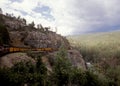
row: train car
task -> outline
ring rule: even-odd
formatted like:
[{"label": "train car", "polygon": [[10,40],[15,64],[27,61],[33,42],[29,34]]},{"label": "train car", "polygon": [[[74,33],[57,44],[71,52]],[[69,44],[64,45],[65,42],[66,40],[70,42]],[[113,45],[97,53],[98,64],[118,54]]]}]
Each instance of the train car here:
[{"label": "train car", "polygon": [[5,45],[6,46],[2,46],[4,45],[0,46],[0,56],[8,53],[19,52],[32,51],[45,52],[51,52],[56,50],[52,48],[32,48],[18,47],[12,47]]},{"label": "train car", "polygon": [[20,52],[20,48],[16,47],[10,47],[9,50],[9,52]]},{"label": "train car", "polygon": [[44,51],[48,52],[47,51],[49,52],[54,50],[51,48],[23,48],[13,47],[9,47],[9,52],[18,52],[31,51],[41,51],[46,52]]},{"label": "train car", "polygon": [[52,51],[52,48],[37,48],[36,51],[39,51],[50,52]]},{"label": "train car", "polygon": [[45,51],[53,51],[53,49],[51,48],[45,48]]},{"label": "train car", "polygon": [[21,52],[29,50],[27,49],[29,48],[24,48],[14,47],[10,47],[9,50],[9,52]]}]

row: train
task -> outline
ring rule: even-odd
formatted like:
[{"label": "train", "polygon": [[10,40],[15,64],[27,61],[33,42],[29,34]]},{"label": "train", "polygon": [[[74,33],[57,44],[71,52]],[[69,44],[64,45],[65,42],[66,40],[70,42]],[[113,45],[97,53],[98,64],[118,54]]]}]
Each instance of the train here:
[{"label": "train", "polygon": [[29,48],[23,47],[19,47],[5,46],[0,46],[0,56],[7,53],[19,52],[32,51],[46,52],[51,52],[55,49],[49,48]]}]

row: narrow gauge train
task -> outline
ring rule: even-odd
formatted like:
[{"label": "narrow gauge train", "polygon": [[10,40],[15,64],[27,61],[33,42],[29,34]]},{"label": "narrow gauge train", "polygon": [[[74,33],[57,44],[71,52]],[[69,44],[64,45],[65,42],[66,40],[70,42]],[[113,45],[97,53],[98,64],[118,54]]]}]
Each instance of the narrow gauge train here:
[{"label": "narrow gauge train", "polygon": [[33,51],[46,52],[50,52],[54,50],[51,48],[30,48],[20,47],[16,47],[4,46],[0,46],[0,56],[7,53],[20,52],[29,51]]},{"label": "narrow gauge train", "polygon": [[10,52],[17,52],[30,51],[37,51],[44,52],[48,52],[52,51],[52,48],[25,48],[13,47],[9,47],[8,50]]}]

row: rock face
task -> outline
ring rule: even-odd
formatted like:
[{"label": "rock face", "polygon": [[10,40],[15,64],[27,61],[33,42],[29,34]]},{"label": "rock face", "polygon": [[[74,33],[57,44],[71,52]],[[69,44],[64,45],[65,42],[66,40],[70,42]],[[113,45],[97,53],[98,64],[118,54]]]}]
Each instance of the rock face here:
[{"label": "rock face", "polygon": [[70,60],[73,66],[84,69],[86,69],[85,62],[83,59],[83,58],[79,51],[75,50],[68,50],[68,57]]},{"label": "rock face", "polygon": [[[23,61],[31,61],[34,65],[36,62],[36,61],[25,53],[11,53],[13,54],[9,54],[4,56],[0,58],[0,67],[11,67],[16,63]],[[79,68],[81,68],[85,70],[86,69],[85,62],[83,59],[81,54],[76,50],[67,50],[67,57],[70,61],[72,64],[72,66]],[[56,57],[57,51],[50,53],[46,55],[42,56],[42,60],[45,64],[48,70],[51,71],[52,71],[53,64],[51,63],[56,61]]]},{"label": "rock face", "polygon": [[[28,25],[26,25],[26,23],[25,19],[16,18],[14,17],[10,17],[8,14],[7,16],[3,15],[4,25],[5,25],[9,32],[10,40],[10,44],[11,46],[20,47],[38,48],[51,48],[56,49],[51,53],[47,53],[47,56],[50,58],[47,58],[43,56],[44,57],[43,60],[46,64],[48,68],[51,68],[52,66],[51,61],[54,60],[55,62],[55,55],[62,44],[63,45],[66,47],[67,51],[67,58],[71,61],[72,65],[76,67],[85,69],[85,63],[83,59],[82,58],[81,54],[76,50],[72,50],[72,49],[70,50],[71,47],[67,39],[64,37],[60,35],[55,33],[56,32],[49,31],[49,28],[43,28],[41,25],[39,28],[35,28],[33,23]],[[2,66],[8,65],[6,66],[11,67],[14,63],[15,62],[20,61],[25,59],[26,60],[30,59],[31,60],[34,62],[34,60],[26,55],[27,54],[20,54],[12,53],[14,54],[10,54],[4,57],[1,57],[0,60],[0,65],[4,65]]]},{"label": "rock face", "polygon": [[35,60],[28,56],[27,55],[26,53],[11,53],[13,54],[9,54],[2,57],[0,57],[0,67],[11,67],[15,64],[22,61],[30,61],[34,64],[35,64]]},{"label": "rock face", "polygon": [[[80,51],[74,50],[67,50],[67,57],[71,63],[72,65],[73,66],[78,68],[82,68],[82,69],[86,70],[86,67],[85,62],[82,57],[82,55],[78,52]],[[58,51],[50,53],[46,56],[44,56],[42,57],[43,61],[47,66],[48,70],[52,71],[51,70],[53,65],[54,65],[54,61],[55,62],[57,57],[56,56],[56,55]]]},{"label": "rock face", "polygon": [[70,47],[70,45],[68,41],[65,37],[61,37],[63,36],[57,34],[54,32],[49,31],[48,33],[43,33],[39,31],[20,31],[22,32],[16,31],[11,31],[10,33],[11,43],[12,41],[11,45],[15,46],[20,47],[28,46],[34,48],[48,48],[46,47],[57,49],[63,44],[68,48]]},{"label": "rock face", "polygon": [[26,20],[23,18],[20,19],[20,17],[17,18],[10,14],[6,14],[6,17],[4,14],[2,17],[4,21],[4,25],[8,28],[9,31],[17,30],[23,28],[25,25],[26,27]]},{"label": "rock face", "polygon": [[17,17],[19,18],[17,18],[9,14],[5,15],[7,16],[3,15],[2,14],[2,18],[4,22],[4,24],[6,27],[8,29],[11,41],[11,45],[13,46],[20,47],[25,47],[40,48],[45,48],[49,47],[52,48],[57,49],[62,45],[60,44],[64,44],[67,48],[70,48],[70,45],[67,39],[64,37],[55,33],[56,32],[49,31],[49,28],[47,27],[42,27],[42,26],[38,28],[35,28],[33,23],[28,25],[26,24],[26,20],[22,18]]}]

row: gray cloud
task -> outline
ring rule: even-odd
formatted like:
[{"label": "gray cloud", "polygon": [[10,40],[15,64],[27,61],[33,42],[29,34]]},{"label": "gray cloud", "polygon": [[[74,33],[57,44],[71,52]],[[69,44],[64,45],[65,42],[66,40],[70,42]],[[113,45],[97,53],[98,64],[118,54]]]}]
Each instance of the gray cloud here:
[{"label": "gray cloud", "polygon": [[[109,28],[119,29],[115,27],[118,26],[120,26],[119,21],[120,23],[120,9],[119,7],[120,1],[118,0],[111,1],[111,0],[84,0],[85,1],[81,0],[77,0],[76,2],[72,2],[71,5],[71,9],[73,10],[69,10],[69,12],[71,15],[71,16],[75,17],[76,21],[73,22],[76,23],[75,27],[72,28],[74,28],[71,34],[76,34],[77,32],[77,34],[81,33],[98,31],[107,31],[112,30]],[[77,21],[79,21],[79,24],[77,24]]]},{"label": "gray cloud", "polygon": [[[0,6],[7,12],[12,12],[16,15],[21,15],[25,18],[30,22],[34,20],[37,23],[42,23],[43,25],[47,25],[53,27],[57,27],[58,29],[58,33],[65,35],[78,34],[90,32],[105,31],[118,30],[120,26],[120,4],[120,0],[16,0],[15,2],[12,0],[0,0]],[[36,9],[38,10],[37,12],[32,9],[38,8]],[[43,6],[43,8],[40,7]],[[14,10],[15,9],[17,10]]]}]

